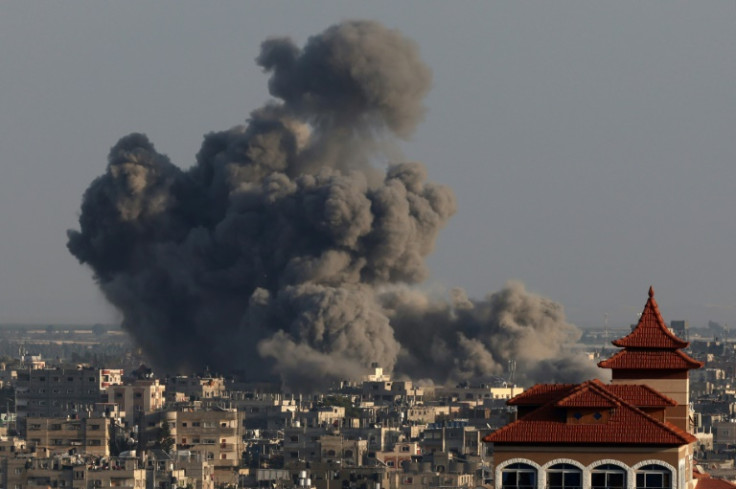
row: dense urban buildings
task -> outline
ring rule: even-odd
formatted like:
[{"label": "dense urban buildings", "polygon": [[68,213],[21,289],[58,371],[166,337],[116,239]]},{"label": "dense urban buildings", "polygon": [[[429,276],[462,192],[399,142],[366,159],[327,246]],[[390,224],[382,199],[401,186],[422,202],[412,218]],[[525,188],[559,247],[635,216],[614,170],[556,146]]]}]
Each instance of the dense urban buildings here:
[{"label": "dense urban buildings", "polygon": [[[610,372],[611,382],[590,379],[579,384],[514,385],[512,362],[506,375],[455,385],[436,385],[394,378],[374,364],[360,380],[346,379],[324,392],[307,395],[284,392],[276,385],[247,383],[206,372],[201,375],[165,377],[142,365],[141,359],[109,344],[119,339],[101,332],[80,334],[119,356],[74,353],[75,362],[27,350],[35,345],[41,350],[55,337],[74,338],[73,330],[45,329],[23,337],[19,357],[5,356],[0,373],[7,405],[0,421],[0,489],[62,488],[211,489],[258,487],[334,489],[409,489],[451,487],[514,489],[716,489],[736,479],[736,436],[736,351],[725,330],[706,338],[701,329],[685,326],[690,344],[665,324],[652,292],[635,327],[619,331],[611,348],[604,345],[611,330],[586,332],[589,354],[599,365],[602,379]],[[673,322],[678,331],[683,331],[683,322]]]}]

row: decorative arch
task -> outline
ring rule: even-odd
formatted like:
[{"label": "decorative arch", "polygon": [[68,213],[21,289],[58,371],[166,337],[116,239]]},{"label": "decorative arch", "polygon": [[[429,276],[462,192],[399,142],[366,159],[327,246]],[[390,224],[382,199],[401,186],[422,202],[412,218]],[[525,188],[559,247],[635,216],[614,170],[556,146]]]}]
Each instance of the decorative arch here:
[{"label": "decorative arch", "polygon": [[592,473],[597,467],[608,464],[620,467],[626,473],[626,485],[627,489],[635,489],[635,472],[625,463],[619,460],[613,459],[600,459],[588,465],[585,469],[583,475],[583,481],[584,487],[591,488],[592,486]]},{"label": "decorative arch", "polygon": [[627,464],[619,460],[613,459],[603,459],[590,463],[587,468],[591,470],[601,465],[610,464],[617,465],[628,471],[631,468]]},{"label": "decorative arch", "polygon": [[559,464],[568,464],[573,465],[581,469],[581,470],[585,470],[585,466],[579,462],[575,460],[567,458],[559,458],[550,461],[541,466],[542,469],[545,470],[554,465]]},{"label": "decorative arch", "polygon": [[581,475],[580,486],[585,487],[586,474],[585,476],[586,467],[581,463],[576,460],[568,458],[558,458],[545,463],[542,467],[543,471],[540,471],[540,478],[543,479],[541,482],[542,487],[549,487],[549,470],[553,467],[559,464],[564,464],[571,465],[580,470]]},{"label": "decorative arch", "polygon": [[657,459],[650,459],[641,461],[632,466],[631,469],[635,471],[641,467],[647,465],[659,465],[663,466],[672,471],[673,475],[676,474],[677,471],[675,467],[663,460]]},{"label": "decorative arch", "polygon": [[[631,469],[634,479],[637,471],[642,467],[649,465],[656,465],[661,466],[665,468],[670,471],[671,475],[671,479],[670,483],[672,489],[678,489],[680,477],[678,477],[679,472],[675,467],[663,460],[657,459],[650,459],[641,461],[633,465]],[[634,480],[634,487],[636,487],[636,484]]]},{"label": "decorative arch", "polygon": [[512,458],[497,465],[495,469],[495,484],[497,488],[500,488],[502,484],[502,477],[503,469],[510,465],[518,463],[526,464],[536,469],[537,473],[536,481],[537,483],[537,489],[543,489],[542,483],[543,475],[542,477],[543,472],[542,467],[537,463],[532,460],[524,458]]}]

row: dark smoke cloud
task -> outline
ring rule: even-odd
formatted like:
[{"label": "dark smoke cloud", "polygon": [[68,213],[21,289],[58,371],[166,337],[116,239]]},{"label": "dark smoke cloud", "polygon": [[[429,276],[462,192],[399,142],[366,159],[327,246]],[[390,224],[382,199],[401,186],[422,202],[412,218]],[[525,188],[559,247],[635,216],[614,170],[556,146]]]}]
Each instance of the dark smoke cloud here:
[{"label": "dark smoke cloud", "polygon": [[571,372],[575,369],[563,346],[577,338],[558,305],[527,293],[517,284],[480,302],[457,296],[451,304],[435,303],[406,287],[423,281],[429,275],[424,260],[432,250],[437,234],[455,210],[454,194],[446,187],[429,182],[423,165],[416,163],[380,164],[396,157],[396,139],[408,137],[424,114],[422,99],[430,87],[431,73],[419,58],[416,46],[398,33],[373,22],[345,22],[313,37],[301,49],[287,38],[264,41],[258,63],[270,75],[269,92],[278,99],[253,112],[247,125],[206,135],[194,167],[184,171],[175,166],[140,133],[124,137],[111,149],[106,173],[95,180],[84,194],[79,231],[69,231],[68,248],[81,262],[90,265],[105,296],[124,314],[124,325],[156,365],[167,370],[185,372],[206,367],[222,372],[238,371],[255,380],[278,376],[292,389],[309,390],[338,378],[359,377],[373,361],[394,372],[445,381],[500,374],[510,354],[531,372],[542,361]]}]

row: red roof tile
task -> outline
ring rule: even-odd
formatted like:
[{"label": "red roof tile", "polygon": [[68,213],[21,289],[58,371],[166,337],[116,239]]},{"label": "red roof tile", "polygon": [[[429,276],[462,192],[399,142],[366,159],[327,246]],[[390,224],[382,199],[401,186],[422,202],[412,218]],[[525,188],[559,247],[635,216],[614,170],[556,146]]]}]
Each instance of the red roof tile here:
[{"label": "red roof tile", "polygon": [[683,352],[678,350],[632,350],[624,349],[615,354],[609,359],[599,362],[598,366],[602,368],[621,369],[650,370],[686,370],[700,368],[704,364],[695,360]]},{"label": "red roof tile", "polygon": [[566,395],[578,385],[576,384],[538,384],[507,401],[507,405],[526,406],[540,406],[552,401],[555,401]]},{"label": "red roof tile", "polygon": [[607,393],[605,384],[597,380],[588,381],[579,385],[566,396],[556,402],[554,406],[569,408],[614,408],[619,404],[617,399],[608,392]]},{"label": "red roof tile", "polygon": [[649,288],[649,298],[646,303],[637,325],[630,334],[622,338],[612,342],[615,346],[631,348],[654,348],[671,349],[673,350],[688,347],[689,343],[680,339],[672,333],[666,325],[661,315],[656,301],[654,298],[654,292],[652,287]]},{"label": "red roof tile", "polygon": [[726,480],[712,478],[707,476],[697,478],[695,489],[732,489],[736,488],[736,484],[733,483]]},{"label": "red roof tile", "polygon": [[639,408],[648,407],[659,407],[676,406],[677,402],[652,388],[646,385],[619,384],[606,385],[606,389],[613,394],[626,402]]},{"label": "red roof tile", "polygon": [[[484,437],[483,441],[499,444],[508,443],[554,444],[639,445],[653,445],[678,446],[696,441],[695,437],[670,423],[663,423],[648,415],[607,390],[607,386],[596,380],[583,383],[567,396],[556,402],[552,401],[514,422]],[[568,424],[566,420],[567,409],[559,407],[579,398],[586,401],[598,397],[612,403],[613,407],[605,407],[611,414],[600,423],[590,424]]]}]

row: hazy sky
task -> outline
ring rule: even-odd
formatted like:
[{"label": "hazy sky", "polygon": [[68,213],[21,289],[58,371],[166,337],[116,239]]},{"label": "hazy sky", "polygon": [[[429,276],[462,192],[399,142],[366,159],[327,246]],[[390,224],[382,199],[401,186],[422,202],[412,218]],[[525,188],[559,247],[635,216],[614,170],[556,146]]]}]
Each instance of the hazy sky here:
[{"label": "hazy sky", "polygon": [[736,326],[736,3],[732,2],[322,2],[138,2],[2,2],[0,6],[0,322],[62,323],[116,321],[116,314],[103,300],[90,274],[66,249],[66,229],[76,228],[82,194],[94,177],[104,173],[108,149],[129,132],[144,132],[177,166],[190,167],[205,133],[239,124],[269,97],[265,76],[254,62],[261,42],[269,36],[291,36],[299,43],[344,19],[375,19],[415,40],[434,75],[426,119],[404,148],[407,158],[427,164],[431,180],[453,187],[460,209],[441,234],[430,261],[432,276],[426,286],[439,292],[462,286],[475,298],[500,289],[509,278],[523,281],[528,289],[562,302],[573,324],[600,326],[606,313],[611,327],[634,323],[652,283],[665,319],[686,319],[698,326],[710,319]]}]

